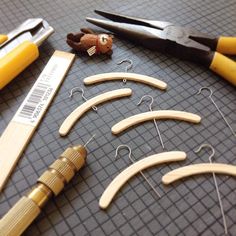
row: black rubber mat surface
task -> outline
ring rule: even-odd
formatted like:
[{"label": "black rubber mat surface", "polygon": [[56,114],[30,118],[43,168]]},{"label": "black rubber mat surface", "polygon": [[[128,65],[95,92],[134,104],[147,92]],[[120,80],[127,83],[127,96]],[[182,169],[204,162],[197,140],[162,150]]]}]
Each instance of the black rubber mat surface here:
[{"label": "black rubber mat surface", "polygon": [[[236,155],[235,138],[208,97],[207,91],[200,95],[195,95],[201,86],[208,86],[214,91],[213,98],[233,128],[236,129],[236,89],[211,71],[200,66],[136,46],[130,43],[115,37],[112,60],[104,56],[98,57],[78,56],[63,84],[18,164],[0,197],[0,218],[4,215],[17,200],[32,187],[41,173],[70,145],[85,142],[92,134],[96,133],[96,138],[88,147],[89,153],[86,165],[57,198],[51,200],[34,223],[26,230],[25,235],[97,235],[220,235],[224,234],[222,218],[212,175],[204,175],[184,180],[170,186],[162,186],[161,179],[162,175],[177,167],[195,163],[208,162],[209,152],[205,151],[195,155],[194,150],[204,143],[210,143],[216,150],[214,161],[236,165]],[[120,13],[152,19],[168,21],[191,26],[202,31],[216,36],[223,35],[236,35],[236,0],[212,0],[142,1],[88,0],[41,0],[1,0],[0,15],[0,33],[6,33],[28,18],[42,17],[55,28],[55,33],[40,47],[40,58],[9,85],[0,92],[0,133],[2,133],[56,48],[58,50],[71,51],[65,42],[65,37],[68,32],[77,32],[82,27],[90,27],[96,30],[101,30],[85,21],[85,16],[97,16],[93,13],[94,9],[114,11]],[[153,110],[167,109],[184,110],[201,115],[202,121],[200,125],[196,125],[173,121],[157,121],[167,151],[180,150],[187,152],[188,157],[185,162],[159,166],[149,169],[144,172],[162,196],[159,200],[141,177],[134,177],[119,193],[106,211],[99,209],[98,202],[101,195],[113,178],[130,164],[126,150],[122,150],[116,162],[114,158],[116,146],[127,143],[132,149],[132,156],[137,160],[163,151],[153,122],[148,122],[133,128],[116,137],[111,134],[111,126],[124,118],[148,110],[147,103],[137,107],[138,100],[145,94],[153,95],[154,99]],[[138,73],[160,78],[168,84],[168,90],[164,92],[138,83],[128,82],[125,87],[130,87],[133,91],[132,97],[114,101],[98,106],[98,112],[90,111],[78,122],[67,137],[61,138],[58,132],[59,127],[70,112],[83,102],[79,93],[71,101],[67,95],[74,86],[81,86],[85,91],[85,97],[90,98],[101,93],[122,87],[121,81],[105,83],[87,87],[83,86],[83,78],[99,73],[124,71],[126,65],[115,65],[122,59],[133,59],[134,66],[131,72]],[[229,235],[236,235],[236,178],[221,175],[217,177],[227,223]]]}]

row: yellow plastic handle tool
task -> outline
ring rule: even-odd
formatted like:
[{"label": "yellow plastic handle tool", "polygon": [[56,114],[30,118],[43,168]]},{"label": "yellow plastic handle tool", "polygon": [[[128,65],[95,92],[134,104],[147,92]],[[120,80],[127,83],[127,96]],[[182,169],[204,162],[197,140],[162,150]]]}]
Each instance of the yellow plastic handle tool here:
[{"label": "yellow plastic handle tool", "polygon": [[216,73],[220,75],[231,83],[235,86],[236,86],[236,62],[221,54],[217,52],[215,52],[214,55],[212,62],[210,66],[210,69]]},{"label": "yellow plastic handle tool", "polygon": [[0,89],[1,89],[6,85],[20,73],[35,60],[39,57],[39,53],[37,45],[30,41],[25,41],[19,45],[14,49],[2,58],[0,58]]},{"label": "yellow plastic handle tool", "polygon": [[216,51],[221,53],[224,54],[232,55],[236,55],[236,37],[220,37],[218,40],[217,47]]},{"label": "yellow plastic handle tool", "polygon": [[4,43],[7,39],[8,41],[8,36],[6,35],[0,35],[0,44]]}]

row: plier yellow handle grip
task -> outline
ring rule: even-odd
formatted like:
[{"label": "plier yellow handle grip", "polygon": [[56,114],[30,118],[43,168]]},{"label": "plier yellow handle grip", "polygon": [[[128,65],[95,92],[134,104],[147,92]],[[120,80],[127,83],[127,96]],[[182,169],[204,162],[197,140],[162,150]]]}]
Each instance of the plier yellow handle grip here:
[{"label": "plier yellow handle grip", "polygon": [[8,36],[6,35],[1,35],[0,33],[0,44],[1,44],[8,40]]},{"label": "plier yellow handle grip", "polygon": [[236,37],[226,37],[220,36],[222,37],[219,37],[216,49],[216,51],[223,54],[232,55],[236,55]]},{"label": "plier yellow handle grip", "polygon": [[236,87],[236,62],[223,54],[232,55],[236,55],[236,37],[224,37],[222,36],[218,38],[218,39],[216,47],[215,52],[213,51],[212,50],[213,54],[209,68],[213,71],[227,80]]}]

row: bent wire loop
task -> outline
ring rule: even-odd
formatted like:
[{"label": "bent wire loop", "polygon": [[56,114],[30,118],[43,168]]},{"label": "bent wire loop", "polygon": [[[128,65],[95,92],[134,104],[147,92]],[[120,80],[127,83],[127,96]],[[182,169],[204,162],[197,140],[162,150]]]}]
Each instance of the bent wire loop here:
[{"label": "bent wire loop", "polygon": [[[127,62],[130,64],[125,68],[125,72],[129,72],[127,71],[130,70],[133,66],[133,61],[130,59],[125,59],[123,60],[122,60],[116,64],[119,65],[123,63]],[[127,80],[126,78],[123,78],[123,83],[126,84]]]},{"label": "bent wire loop", "polygon": [[77,121],[81,118],[82,115],[92,107],[93,107],[98,104],[115,99],[123,97],[129,96],[132,94],[132,90],[128,88],[123,88],[125,89],[120,89],[114,90],[98,95],[97,96],[90,99],[85,102],[78,107],[66,118],[62,124],[59,129],[59,133],[62,137],[63,136],[67,135],[70,130],[76,122]]},{"label": "bent wire loop", "polygon": [[171,162],[185,160],[186,158],[186,154],[185,152],[177,151],[172,151],[170,152],[165,152],[157,154],[152,155],[136,162],[124,170],[117,176],[113,179],[113,180],[108,186],[103,193],[100,199],[99,204],[100,208],[104,209],[107,208],[116,194],[125,183],[134,176],[141,171],[155,165]]},{"label": "bent wire loop", "polygon": [[117,72],[114,72],[110,73],[106,73],[98,74],[88,77],[84,79],[84,84],[87,85],[104,82],[108,81],[117,80],[133,81],[143,83],[154,87],[159,89],[164,90],[167,88],[167,84],[164,82],[158,79],[149,76],[133,73]]},{"label": "bent wire loop", "polygon": [[121,121],[114,125],[111,130],[113,134],[118,134],[131,127],[138,124],[155,119],[157,120],[166,119],[172,119],[189,122],[194,123],[198,123],[201,121],[201,117],[195,114],[187,112],[182,111],[168,110],[162,110],[158,111],[154,111],[142,113],[129,117]]},{"label": "bent wire loop", "polygon": [[[75,87],[73,88],[72,88],[69,94],[69,98],[72,98],[75,92],[80,92],[81,94],[82,99],[85,101],[89,100],[85,97],[84,93],[85,93],[83,89],[84,88],[79,87]],[[96,106],[93,106],[92,108],[96,113],[97,111],[98,110]]]}]

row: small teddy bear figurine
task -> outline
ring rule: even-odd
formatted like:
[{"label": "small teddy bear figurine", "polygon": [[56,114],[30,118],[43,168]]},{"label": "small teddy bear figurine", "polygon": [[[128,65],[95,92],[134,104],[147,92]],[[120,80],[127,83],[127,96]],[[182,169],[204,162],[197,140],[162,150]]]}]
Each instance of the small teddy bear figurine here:
[{"label": "small teddy bear figurine", "polygon": [[107,34],[100,34],[96,35],[92,30],[83,28],[80,33],[75,34],[69,33],[67,36],[67,44],[72,48],[77,51],[82,52],[86,52],[91,56],[95,54],[103,54],[112,55],[112,41],[113,43],[112,36],[111,36]]}]

